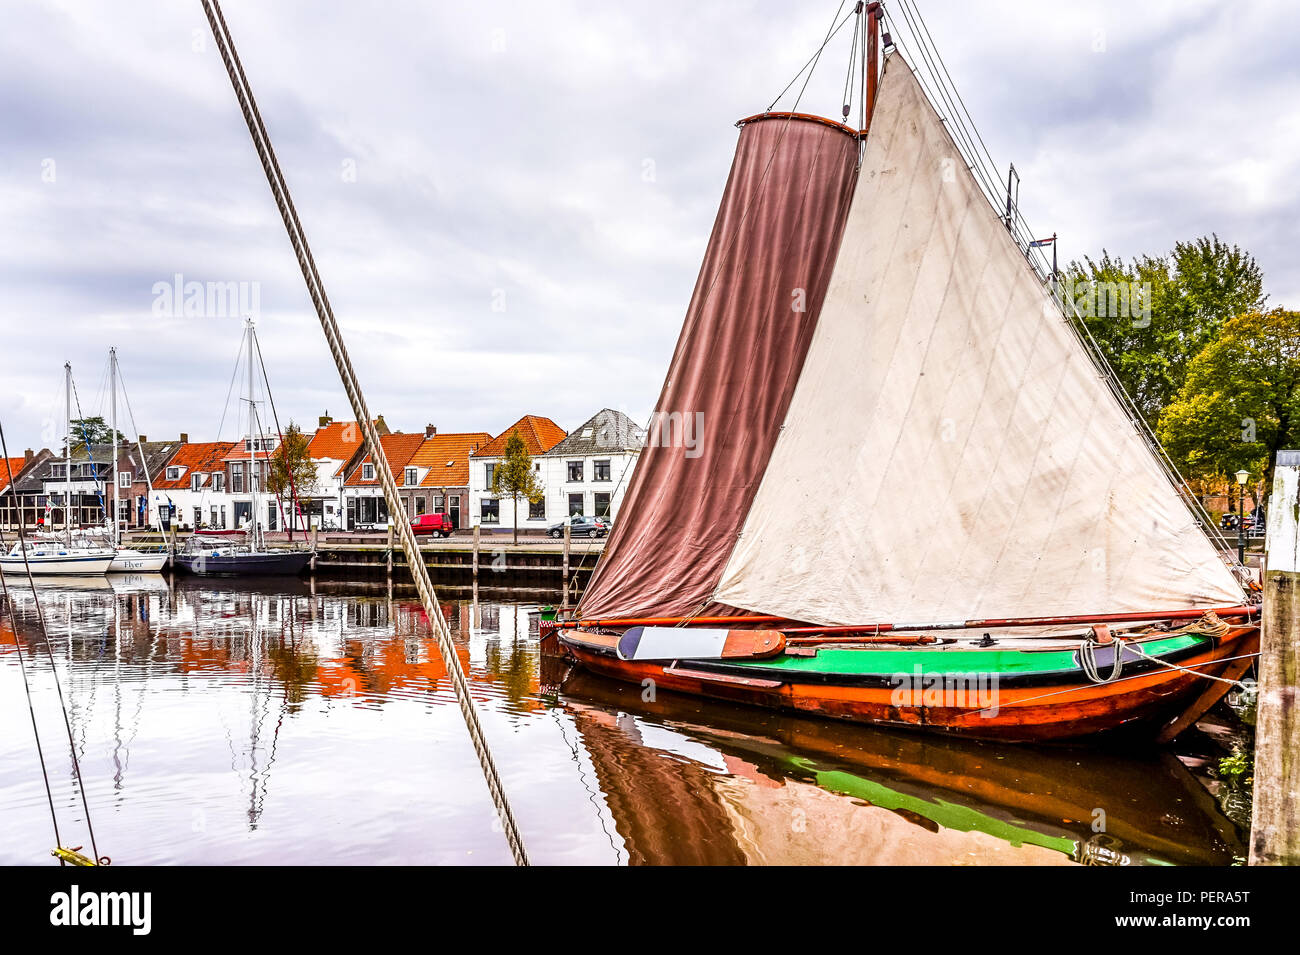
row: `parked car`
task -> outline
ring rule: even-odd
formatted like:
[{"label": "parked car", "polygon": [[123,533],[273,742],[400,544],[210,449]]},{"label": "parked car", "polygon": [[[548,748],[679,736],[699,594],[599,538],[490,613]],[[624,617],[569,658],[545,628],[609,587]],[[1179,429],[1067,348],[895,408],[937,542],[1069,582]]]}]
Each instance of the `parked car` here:
[{"label": "parked car", "polygon": [[450,536],[455,528],[449,516],[443,513],[435,513],[416,516],[411,522],[412,531],[417,535],[429,535],[436,538]]},{"label": "parked car", "polygon": [[563,537],[565,523],[570,524],[572,537],[588,537],[594,539],[606,536],[610,528],[604,520],[592,517],[575,515],[564,521],[551,526],[548,531],[550,536],[557,539]]}]

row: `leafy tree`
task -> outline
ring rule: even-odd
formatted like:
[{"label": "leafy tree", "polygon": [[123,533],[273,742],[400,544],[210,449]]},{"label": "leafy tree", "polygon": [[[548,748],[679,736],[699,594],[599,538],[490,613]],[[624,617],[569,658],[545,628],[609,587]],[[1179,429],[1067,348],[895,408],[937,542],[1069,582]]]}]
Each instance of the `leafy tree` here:
[{"label": "leafy tree", "polygon": [[[1167,257],[1139,256],[1127,264],[1104,251],[1099,261],[1086,257],[1065,270],[1063,288],[1074,301],[1098,345],[1146,419],[1154,426],[1185,383],[1191,361],[1219,332],[1227,321],[1240,313],[1262,310],[1265,300],[1262,273],[1254,258],[1237,246],[1228,246],[1215,235],[1177,244]],[[1121,307],[1117,309],[1114,292],[1118,288]],[[1136,300],[1131,291],[1138,288]]]},{"label": "leafy tree", "polygon": [[494,470],[491,490],[494,496],[512,498],[514,510],[514,543],[518,542],[518,504],[521,497],[535,503],[543,498],[544,489],[537,477],[525,444],[518,432],[514,431],[507,440],[502,461]]},{"label": "leafy tree", "polygon": [[[113,441],[113,430],[105,422],[103,416],[96,416],[75,419],[71,419],[70,424],[73,448],[88,444],[107,444]],[[118,442],[125,442],[126,437],[118,430]]]},{"label": "leafy tree", "polygon": [[[291,420],[283,435],[283,439],[268,463],[267,489],[282,501],[286,494],[293,495],[301,494],[305,488],[312,488],[315,484],[317,476],[316,464],[311,459],[308,451],[309,441],[298,424]],[[295,515],[291,515],[289,522],[290,539],[292,539]]]},{"label": "leafy tree", "polygon": [[1242,468],[1270,481],[1279,449],[1300,445],[1300,312],[1278,309],[1266,312],[1251,311],[1227,321],[1216,337],[1191,360],[1183,387],[1162,416],[1157,435],[1185,474],[1205,480],[1225,479]]}]

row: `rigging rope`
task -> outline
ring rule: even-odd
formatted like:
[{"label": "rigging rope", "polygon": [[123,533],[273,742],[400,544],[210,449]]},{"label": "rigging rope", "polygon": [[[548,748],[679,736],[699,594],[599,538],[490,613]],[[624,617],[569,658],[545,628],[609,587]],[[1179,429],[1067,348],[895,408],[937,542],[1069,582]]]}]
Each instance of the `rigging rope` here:
[{"label": "rigging rope", "polygon": [[[68,740],[73,772],[81,800],[94,860],[91,864],[108,864],[110,860],[99,855],[74,738],[63,695],[62,688],[50,643],[44,617],[28,556],[23,509],[18,507],[18,551],[22,554],[24,567],[34,602],[40,634],[46,649]],[[8,609],[28,700],[29,707],[53,822],[58,849],[62,849],[50,786],[35,716],[18,636],[17,620],[4,573],[0,570],[0,592]],[[4,458],[9,485],[13,486],[13,474],[3,430],[0,425],[0,453]],[[60,858],[61,863],[67,860],[55,849],[54,854]]]},{"label": "rigging rope", "polygon": [[[402,513],[400,496],[339,329],[271,143],[217,0],[201,0],[202,6],[297,259],[343,385],[374,462],[390,512],[395,515]],[[396,520],[395,526],[419,595],[442,656],[464,720],[516,864],[529,864],[522,838],[490,752],[447,625],[436,600],[426,567],[408,521]]]}]

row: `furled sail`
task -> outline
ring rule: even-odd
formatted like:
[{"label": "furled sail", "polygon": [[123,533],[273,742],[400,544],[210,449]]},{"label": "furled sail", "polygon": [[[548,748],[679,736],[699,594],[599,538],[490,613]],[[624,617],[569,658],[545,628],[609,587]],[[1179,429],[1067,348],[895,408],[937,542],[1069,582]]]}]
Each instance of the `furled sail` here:
[{"label": "furled sail", "polygon": [[584,618],[692,613],[707,605],[762,475],[799,374],[835,258],[854,185],[859,143],[854,132],[834,123],[790,114],[769,114],[743,124],[733,164],[671,366],[618,521],[578,610]]},{"label": "furled sail", "polygon": [[823,624],[1050,615],[1238,604],[1243,592],[1170,483],[988,202],[906,63],[895,55],[887,59],[857,185],[827,294],[777,444],[712,599],[745,610]]}]

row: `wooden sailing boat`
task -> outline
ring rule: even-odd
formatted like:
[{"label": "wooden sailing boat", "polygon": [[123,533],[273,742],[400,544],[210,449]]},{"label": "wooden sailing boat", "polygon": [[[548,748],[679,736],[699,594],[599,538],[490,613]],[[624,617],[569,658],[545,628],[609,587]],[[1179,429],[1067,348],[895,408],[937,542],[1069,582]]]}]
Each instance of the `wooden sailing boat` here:
[{"label": "wooden sailing boat", "polygon": [[911,66],[893,49],[876,68],[878,7],[864,8],[862,130],[799,112],[769,112],[743,120],[735,159],[687,316],[619,522],[572,618],[545,626],[543,646],[596,673],[678,691],[833,717],[1015,740],[1073,738],[1125,727],[1170,737],[1197,719],[1248,668],[1258,649],[1257,609],[1178,491],[1160,460],[1018,242],[1011,215],[1001,218]]},{"label": "wooden sailing boat", "polygon": [[269,455],[264,454],[261,463],[257,456],[264,441],[258,420],[255,378],[258,351],[253,323],[248,319],[245,329],[248,370],[247,378],[248,432],[248,489],[250,497],[250,514],[244,542],[235,541],[224,535],[205,535],[197,531],[187,542],[183,550],[173,558],[173,565],[179,571],[204,576],[293,576],[304,572],[311,558],[311,552],[299,550],[271,550],[267,546],[259,515],[259,464],[269,464]]}]

